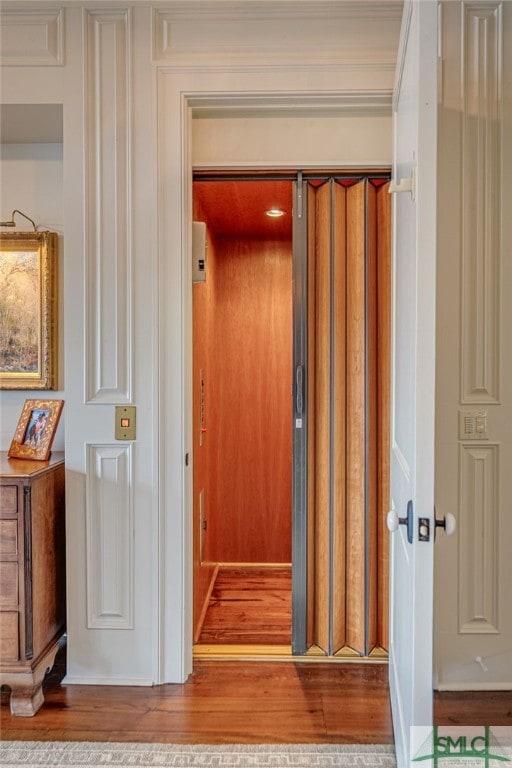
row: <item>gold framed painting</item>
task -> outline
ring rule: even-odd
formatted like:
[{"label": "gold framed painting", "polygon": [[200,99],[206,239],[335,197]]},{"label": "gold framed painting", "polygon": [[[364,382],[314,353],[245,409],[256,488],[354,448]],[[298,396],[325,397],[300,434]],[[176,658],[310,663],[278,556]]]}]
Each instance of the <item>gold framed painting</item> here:
[{"label": "gold framed painting", "polygon": [[32,232],[0,233],[0,389],[33,390],[57,390],[57,234],[52,232]]},{"label": "gold framed painting", "polygon": [[64,404],[63,400],[45,399],[27,399],[23,407],[13,439],[8,452],[8,457],[37,460],[47,460],[50,456],[52,444]]}]

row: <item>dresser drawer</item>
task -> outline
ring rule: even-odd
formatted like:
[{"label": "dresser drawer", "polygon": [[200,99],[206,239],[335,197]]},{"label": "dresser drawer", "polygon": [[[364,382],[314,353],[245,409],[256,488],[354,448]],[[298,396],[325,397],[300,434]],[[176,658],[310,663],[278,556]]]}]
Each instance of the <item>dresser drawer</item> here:
[{"label": "dresser drawer", "polygon": [[6,556],[16,556],[18,552],[17,520],[8,520],[4,519],[0,521],[0,558]]},{"label": "dresser drawer", "polygon": [[2,662],[9,661],[17,661],[19,658],[19,637],[18,616],[18,612],[0,612],[0,657]]},{"label": "dresser drawer", "polygon": [[14,561],[12,562],[0,562],[0,605],[3,607],[10,607],[17,606],[18,602],[18,563]]},{"label": "dresser drawer", "polygon": [[16,514],[18,510],[18,487],[15,485],[9,485],[5,484],[5,485],[0,486],[0,515],[7,514]]}]

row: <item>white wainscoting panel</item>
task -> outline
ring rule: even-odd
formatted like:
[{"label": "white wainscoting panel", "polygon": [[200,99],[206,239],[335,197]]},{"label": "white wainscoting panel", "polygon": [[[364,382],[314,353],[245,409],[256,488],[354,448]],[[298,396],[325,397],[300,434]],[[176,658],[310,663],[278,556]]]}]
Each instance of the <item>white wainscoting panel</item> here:
[{"label": "white wainscoting panel", "polygon": [[501,2],[483,4],[469,2],[462,5],[463,18],[462,83],[462,281],[462,388],[461,399],[463,403],[494,403],[500,400],[500,218],[503,207],[501,197],[501,180],[503,121],[501,76],[502,62],[502,39]]},{"label": "white wainscoting panel", "polygon": [[462,444],[460,448],[460,475],[459,544],[460,548],[459,565],[459,632],[464,633],[498,633],[499,584],[497,563],[499,527],[499,444],[474,445]]},{"label": "white wainscoting panel", "polygon": [[88,97],[87,104],[88,127],[87,134],[88,185],[87,294],[86,308],[87,358],[87,388],[86,399],[90,402],[123,403],[131,400],[131,214],[131,74],[130,11],[86,12]]},{"label": "white wainscoting panel", "polygon": [[60,66],[64,64],[64,18],[65,10],[61,9],[47,10],[2,11],[0,18],[0,65],[23,66]]},{"label": "white wainscoting panel", "polygon": [[134,521],[132,492],[132,445],[100,445],[88,444],[87,451],[86,534],[87,538],[86,570],[87,574],[87,628],[122,629],[133,629],[133,553]]},{"label": "white wainscoting panel", "polygon": [[297,6],[291,16],[288,3],[277,2],[263,10],[251,4],[242,11],[234,9],[229,3],[205,2],[200,10],[187,8],[187,3],[172,2],[164,9],[155,9],[153,20],[153,55],[155,60],[165,60],[184,65],[197,66],[213,60],[218,67],[226,63],[259,63],[267,67],[279,62],[296,65],[306,61],[308,67],[354,65],[375,70],[394,70],[402,7],[395,2],[380,3],[365,7],[358,3],[329,2],[329,16],[319,13],[311,3],[309,8]]}]

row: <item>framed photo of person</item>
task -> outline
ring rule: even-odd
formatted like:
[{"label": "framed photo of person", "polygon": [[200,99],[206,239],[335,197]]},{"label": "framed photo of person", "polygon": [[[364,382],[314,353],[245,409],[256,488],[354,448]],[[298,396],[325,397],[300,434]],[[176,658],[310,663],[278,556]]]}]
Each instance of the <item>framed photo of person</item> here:
[{"label": "framed photo of person", "polygon": [[50,456],[52,444],[63,407],[65,401],[50,399],[46,400],[32,399],[26,399],[7,457],[37,460],[47,460]]}]

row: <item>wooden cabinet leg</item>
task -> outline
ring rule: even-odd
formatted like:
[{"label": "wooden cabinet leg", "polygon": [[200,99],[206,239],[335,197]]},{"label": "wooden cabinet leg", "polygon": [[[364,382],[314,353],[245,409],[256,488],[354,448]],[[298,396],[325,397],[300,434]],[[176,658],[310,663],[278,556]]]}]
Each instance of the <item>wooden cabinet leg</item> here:
[{"label": "wooden cabinet leg", "polygon": [[10,708],[12,715],[30,717],[35,715],[42,705],[44,701],[42,685],[46,673],[53,667],[56,655],[59,649],[59,641],[52,644],[31,669],[16,671],[0,668],[0,683],[11,687]]},{"label": "wooden cabinet leg", "polygon": [[18,684],[16,688],[11,691],[10,702],[10,710],[12,715],[29,717],[34,716],[43,704],[44,698],[42,691],[42,681],[37,685],[32,685],[22,686]]}]

